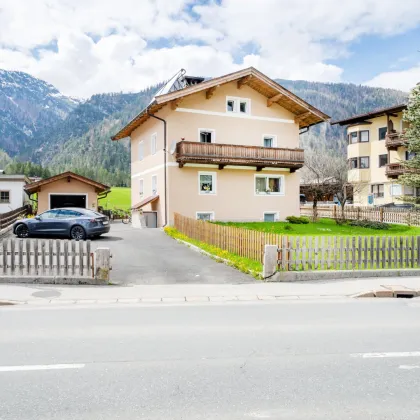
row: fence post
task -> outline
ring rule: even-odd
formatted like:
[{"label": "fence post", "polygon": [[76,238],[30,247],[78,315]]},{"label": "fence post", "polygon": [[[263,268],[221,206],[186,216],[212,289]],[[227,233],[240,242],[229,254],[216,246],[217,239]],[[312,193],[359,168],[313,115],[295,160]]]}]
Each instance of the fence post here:
[{"label": "fence post", "polygon": [[111,268],[110,261],[111,256],[109,248],[97,248],[95,252],[95,280],[103,282],[110,282],[110,272]]},{"label": "fence post", "polygon": [[266,279],[266,278],[271,276],[277,271],[278,261],[277,262],[278,256],[278,249],[279,245],[265,245],[264,251],[263,266],[263,278]]},{"label": "fence post", "polygon": [[333,210],[333,219],[336,219],[337,217],[337,207],[338,206],[334,205]]},{"label": "fence post", "polygon": [[360,220],[360,207],[357,207],[357,220]]},{"label": "fence post", "polygon": [[382,206],[380,209],[380,222],[383,222],[384,220],[384,210]]}]

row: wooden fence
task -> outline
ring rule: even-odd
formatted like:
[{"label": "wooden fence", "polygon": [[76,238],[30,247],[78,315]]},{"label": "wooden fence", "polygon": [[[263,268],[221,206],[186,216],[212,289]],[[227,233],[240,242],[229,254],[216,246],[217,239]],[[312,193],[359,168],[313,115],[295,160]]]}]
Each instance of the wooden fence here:
[{"label": "wooden fence", "polygon": [[311,237],[291,237],[283,236],[278,245],[278,269],[284,271],[335,270],[392,269],[418,268],[420,261],[420,236],[405,237],[385,236],[378,237],[368,236],[346,237],[327,236]]},{"label": "wooden fence", "polygon": [[31,207],[27,205],[14,210],[9,212],[0,214],[0,230],[5,228],[14,223],[18,218],[26,215],[29,214],[30,208]]},{"label": "wooden fence", "polygon": [[91,245],[90,241],[48,240],[35,239],[33,240],[28,239],[24,240],[18,239],[5,239],[1,242],[0,253],[0,275],[5,276],[42,276],[77,277],[92,278],[93,276]]},{"label": "wooden fence", "polygon": [[[407,209],[399,208],[394,208],[390,209],[381,207],[382,208],[368,207],[359,207],[354,206],[350,207],[345,207],[345,211],[344,215],[347,220],[365,220],[389,223],[405,224],[417,226],[420,226],[420,211],[408,211]],[[338,206],[318,206],[318,217],[335,219],[343,216],[342,215],[341,208]],[[301,206],[300,211],[302,216],[306,216],[311,217],[313,214],[313,210],[312,206]]]}]

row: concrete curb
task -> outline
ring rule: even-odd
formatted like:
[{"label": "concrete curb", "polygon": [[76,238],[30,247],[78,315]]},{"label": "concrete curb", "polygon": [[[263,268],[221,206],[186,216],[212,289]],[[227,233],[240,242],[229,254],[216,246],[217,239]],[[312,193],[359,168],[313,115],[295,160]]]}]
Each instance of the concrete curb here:
[{"label": "concrete curb", "polygon": [[78,277],[51,276],[14,276],[0,275],[0,284],[49,284],[72,285],[107,285],[107,283],[103,281],[95,280],[94,278]]}]

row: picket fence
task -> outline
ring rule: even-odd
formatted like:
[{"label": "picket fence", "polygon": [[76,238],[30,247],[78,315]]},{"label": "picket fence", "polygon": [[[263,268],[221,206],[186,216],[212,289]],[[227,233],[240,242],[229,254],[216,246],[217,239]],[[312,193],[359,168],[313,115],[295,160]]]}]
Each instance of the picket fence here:
[{"label": "picket fence", "polygon": [[[345,207],[344,214],[346,220],[365,220],[389,223],[405,224],[417,226],[420,226],[420,211],[413,212],[402,208],[382,208],[355,206]],[[342,212],[340,207],[336,206],[318,206],[317,211],[318,217],[325,218],[330,218],[334,219],[342,217]],[[312,206],[301,206],[300,211],[301,215],[311,217],[313,214],[313,210]]]},{"label": "picket fence", "polygon": [[0,252],[0,275],[5,276],[53,276],[76,277],[92,278],[94,274],[92,261],[93,257],[91,253],[91,241],[85,241],[54,240],[28,239],[5,239],[1,241]]},{"label": "picket fence", "polygon": [[17,219],[30,213],[30,206],[26,205],[26,206],[21,207],[12,211],[0,214],[0,230],[5,228],[9,226],[14,223]]}]

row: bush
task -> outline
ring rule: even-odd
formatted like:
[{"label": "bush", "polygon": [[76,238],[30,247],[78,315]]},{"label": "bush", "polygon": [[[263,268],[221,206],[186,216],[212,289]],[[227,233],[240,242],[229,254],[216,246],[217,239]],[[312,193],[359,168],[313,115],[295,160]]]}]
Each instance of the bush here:
[{"label": "bush", "polygon": [[295,230],[291,227],[293,226],[287,225],[285,225],[284,230],[288,231],[292,231]]},{"label": "bush", "polygon": [[387,230],[391,227],[386,223],[373,221],[365,220],[354,220],[350,222],[349,223],[350,226],[354,226],[379,230]]},{"label": "bush", "polygon": [[296,216],[290,216],[286,217],[286,219],[289,223],[294,224],[307,224],[309,223],[309,219],[307,217],[301,216],[300,217]]}]

